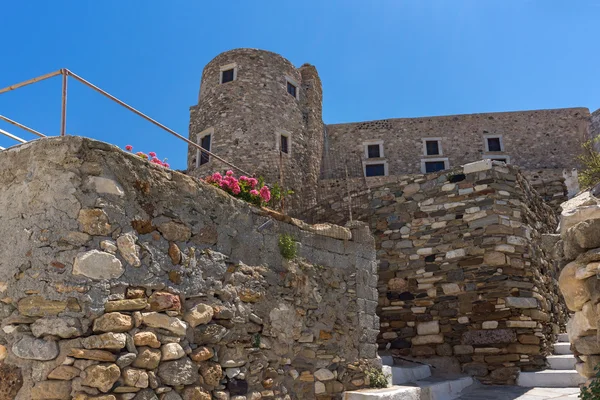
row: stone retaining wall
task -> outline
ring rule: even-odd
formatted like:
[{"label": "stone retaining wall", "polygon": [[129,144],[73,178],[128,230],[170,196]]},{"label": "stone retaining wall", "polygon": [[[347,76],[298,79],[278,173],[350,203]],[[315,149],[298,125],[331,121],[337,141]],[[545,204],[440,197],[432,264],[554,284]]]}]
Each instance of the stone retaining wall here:
[{"label": "stone retaining wall", "polygon": [[[107,144],[76,137],[42,139],[0,152],[0,324],[0,400],[19,399],[189,400],[194,399],[278,399],[341,398],[341,392],[369,385],[364,369],[368,363],[376,364],[378,327],[374,241],[366,225],[354,224],[351,229],[308,226],[297,221],[283,222],[272,213],[252,207],[190,177],[148,163]],[[277,245],[281,234],[289,234],[295,240],[299,256],[292,260],[284,260]]]},{"label": "stone retaining wall", "polygon": [[558,249],[565,265],[560,274],[559,284],[569,309],[574,312],[567,326],[567,331],[573,352],[577,358],[576,370],[586,378],[591,378],[596,375],[595,367],[600,363],[600,342],[598,338],[598,323],[600,311],[600,200],[588,191],[562,205],[565,209],[561,215],[560,240],[556,239]]},{"label": "stone retaining wall", "polygon": [[[552,246],[544,246],[545,240],[542,235],[551,233],[556,225],[556,218],[552,209],[544,203],[530,184],[515,167],[488,161],[481,161],[450,171],[434,174],[398,177],[398,181],[355,194],[353,204],[366,204],[363,208],[353,206],[354,218],[369,221],[376,239],[379,264],[379,302],[378,313],[381,322],[380,349],[388,349],[398,356],[433,359],[446,358],[460,364],[462,371],[471,374],[488,383],[513,383],[519,370],[527,371],[545,368],[545,358],[556,333],[563,329],[566,321],[564,303],[557,289],[558,264],[551,260]],[[347,215],[346,202],[333,201],[321,204],[316,220],[342,223]]]}]

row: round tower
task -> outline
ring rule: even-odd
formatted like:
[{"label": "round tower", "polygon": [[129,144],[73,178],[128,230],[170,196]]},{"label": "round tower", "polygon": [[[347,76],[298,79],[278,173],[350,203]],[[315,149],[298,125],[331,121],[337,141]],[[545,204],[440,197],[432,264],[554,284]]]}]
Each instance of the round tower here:
[{"label": "round tower", "polygon": [[[189,139],[257,177],[264,177],[268,184],[278,183],[285,188],[293,190],[295,194],[285,204],[286,211],[300,211],[315,204],[323,147],[322,92],[321,83],[316,69],[309,64],[296,69],[289,61],[275,53],[253,49],[234,49],[220,54],[207,64],[203,71],[198,102],[190,111]],[[188,170],[196,176],[205,176],[213,172],[227,170],[228,166],[190,146],[188,153]]]}]

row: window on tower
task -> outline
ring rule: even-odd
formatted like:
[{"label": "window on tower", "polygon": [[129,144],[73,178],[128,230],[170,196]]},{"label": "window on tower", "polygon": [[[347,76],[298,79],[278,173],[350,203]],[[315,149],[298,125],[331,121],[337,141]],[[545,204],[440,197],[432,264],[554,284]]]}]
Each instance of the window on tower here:
[{"label": "window on tower", "polygon": [[230,69],[228,70],[222,71],[222,83],[225,83],[230,82],[234,80],[234,69]]},{"label": "window on tower", "polygon": [[287,82],[287,92],[295,98],[296,98],[297,94],[297,89],[295,85],[289,82]]}]

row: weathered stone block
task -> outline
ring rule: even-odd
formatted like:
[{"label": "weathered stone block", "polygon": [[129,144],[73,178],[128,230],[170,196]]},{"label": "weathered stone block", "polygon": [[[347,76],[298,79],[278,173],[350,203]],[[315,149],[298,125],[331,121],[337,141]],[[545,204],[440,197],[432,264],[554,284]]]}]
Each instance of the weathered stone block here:
[{"label": "weathered stone block", "polygon": [[462,338],[462,342],[466,344],[475,345],[497,344],[510,343],[516,342],[517,339],[515,331],[511,329],[495,329],[493,330],[474,330],[463,333]]}]

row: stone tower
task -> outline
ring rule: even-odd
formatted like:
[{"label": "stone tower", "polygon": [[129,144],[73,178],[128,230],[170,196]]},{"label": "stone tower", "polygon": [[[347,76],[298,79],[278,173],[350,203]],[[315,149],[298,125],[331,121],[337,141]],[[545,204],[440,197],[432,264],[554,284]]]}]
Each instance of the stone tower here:
[{"label": "stone tower", "polygon": [[[198,103],[190,109],[189,138],[214,153],[257,177],[264,177],[267,183],[278,183],[296,192],[285,204],[286,212],[297,211],[312,206],[315,201],[322,155],[324,127],[322,119],[322,91],[321,82],[315,67],[307,64],[297,68],[289,61],[275,53],[253,49],[235,49],[220,54],[207,64],[203,71]],[[230,168],[217,160],[202,154],[190,145],[188,153],[188,170],[198,177],[217,171],[221,172]]]}]

